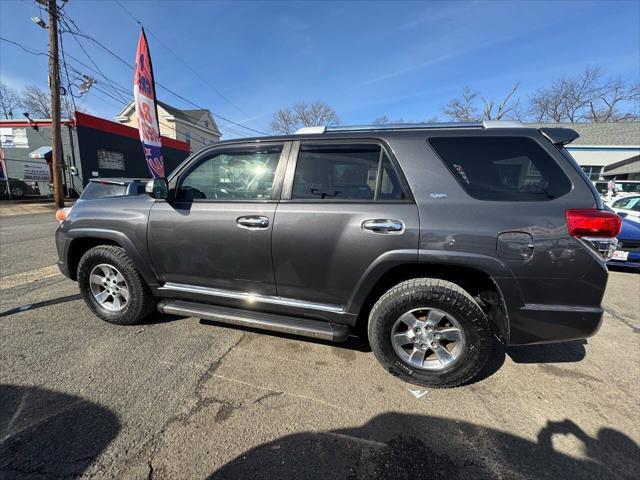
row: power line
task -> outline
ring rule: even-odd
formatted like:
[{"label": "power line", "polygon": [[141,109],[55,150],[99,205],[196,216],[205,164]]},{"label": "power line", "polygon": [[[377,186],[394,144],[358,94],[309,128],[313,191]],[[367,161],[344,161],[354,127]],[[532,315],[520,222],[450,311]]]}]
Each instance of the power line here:
[{"label": "power line", "polygon": [[[110,87],[115,94],[119,94],[117,88],[128,94],[128,90],[113,80],[109,85],[104,85],[104,88],[100,88],[95,85],[91,88],[97,88],[99,92],[118,102],[117,108],[121,108],[129,104],[130,102],[121,100],[123,98],[118,98],[112,93],[107,91],[106,88]],[[32,55],[43,56],[49,57],[48,53],[33,50],[17,42],[1,37],[0,40],[1,40],[14,45],[20,48],[24,51]],[[99,74],[101,73],[97,71],[71,55],[67,53],[66,56],[72,59],[79,64],[93,72]],[[220,129],[242,137],[242,133],[225,126],[219,126]],[[68,65],[68,68],[78,75],[84,74],[72,65]],[[180,130],[176,127],[172,127],[179,133],[181,133],[186,136],[186,132]],[[159,123],[169,127],[171,126],[158,119]]]},{"label": "power line", "polygon": [[[91,41],[122,63],[135,71],[135,67],[100,42],[94,38],[81,32],[73,20],[68,17],[65,12],[63,15],[65,19],[70,21],[78,32],[76,32],[69,30],[72,35],[78,35]],[[155,81],[156,85],[162,88],[176,97],[197,108],[203,110],[208,110],[179,94],[168,87],[157,81]],[[268,135],[267,133],[257,130],[229,119],[221,115],[211,112],[213,116],[229,123],[261,135]]]},{"label": "power line", "polygon": [[[211,84],[209,80],[202,76],[197,70],[187,63],[156,35],[152,31],[145,27],[145,32],[147,32],[167,50],[181,63],[210,88],[220,97],[233,107],[242,115],[246,117],[247,115],[234,103],[231,100],[221,93],[221,91]],[[144,28],[144,26],[140,20],[136,17],[133,14],[120,0],[114,0],[137,24]]]},{"label": "power line", "polygon": [[64,49],[63,38],[62,32],[59,32],[60,45],[61,49],[62,59],[67,81],[67,94],[71,97],[71,101],[75,112],[77,110],[75,100],[71,88],[71,81],[69,77],[65,53]]}]

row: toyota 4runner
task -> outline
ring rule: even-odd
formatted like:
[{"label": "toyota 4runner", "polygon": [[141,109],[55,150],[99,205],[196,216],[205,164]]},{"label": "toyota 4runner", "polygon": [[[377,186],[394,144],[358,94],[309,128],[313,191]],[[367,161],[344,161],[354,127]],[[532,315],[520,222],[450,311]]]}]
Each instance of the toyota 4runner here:
[{"label": "toyota 4runner", "polygon": [[495,338],[510,346],[587,338],[599,329],[603,313],[601,303],[607,280],[605,257],[613,252],[621,218],[604,209],[599,194],[563,146],[579,136],[572,130],[559,128],[531,129],[517,122],[485,122],[453,124],[305,128],[290,136],[232,140],[206,147],[183,162],[167,179],[155,178],[147,186],[148,195],[124,196],[79,202],[68,214],[55,234],[61,272],[77,282],[88,307],[101,319],[116,324],[136,323],[157,308],[161,312],[216,320],[220,322],[336,341],[343,341],[353,332],[366,332],[374,354],[387,371],[411,383],[432,387],[453,387],[471,380],[485,365]]}]

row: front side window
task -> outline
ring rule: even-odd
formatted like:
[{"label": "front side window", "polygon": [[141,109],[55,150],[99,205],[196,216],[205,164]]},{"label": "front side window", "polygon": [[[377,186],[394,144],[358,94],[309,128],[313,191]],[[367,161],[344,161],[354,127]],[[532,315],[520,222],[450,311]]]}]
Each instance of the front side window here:
[{"label": "front side window", "polygon": [[636,210],[636,211],[640,210],[640,197],[633,197],[629,198],[625,198],[618,200],[613,203],[613,207],[616,208]]},{"label": "front side window", "polygon": [[269,200],[272,196],[276,171],[280,158],[282,146],[275,146],[256,149],[239,150],[215,153],[203,160],[184,177],[177,192],[177,199],[190,201],[195,200],[239,201],[244,200]]},{"label": "front side window", "polygon": [[539,145],[534,140],[523,137],[484,137],[450,137],[432,138],[428,141],[436,152],[469,195],[480,200],[507,201],[544,201],[560,197],[571,190],[571,183],[554,159]]},{"label": "front side window", "polygon": [[315,200],[350,200],[359,201],[390,200],[403,200],[407,198],[404,189],[394,168],[386,153],[379,145],[373,144],[347,145],[339,144],[332,145],[308,144],[300,146],[293,185],[292,199]]}]

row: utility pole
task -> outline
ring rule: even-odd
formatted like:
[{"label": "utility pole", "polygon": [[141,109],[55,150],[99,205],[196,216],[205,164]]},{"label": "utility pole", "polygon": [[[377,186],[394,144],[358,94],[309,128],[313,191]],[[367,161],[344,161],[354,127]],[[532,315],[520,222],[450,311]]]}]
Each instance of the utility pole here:
[{"label": "utility pole", "polygon": [[47,8],[49,15],[49,45],[50,55],[49,64],[50,68],[49,75],[49,79],[51,98],[52,126],[52,167],[54,196],[56,208],[64,208],[64,194],[61,173],[61,128],[59,70],[58,33],[58,12],[56,0],[47,0]]}]

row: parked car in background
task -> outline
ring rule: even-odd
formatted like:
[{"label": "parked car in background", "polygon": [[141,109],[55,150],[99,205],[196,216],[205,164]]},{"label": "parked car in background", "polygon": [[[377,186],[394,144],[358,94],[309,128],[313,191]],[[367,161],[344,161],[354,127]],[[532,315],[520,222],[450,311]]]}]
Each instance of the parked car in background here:
[{"label": "parked car in background", "polygon": [[635,194],[640,194],[640,181],[634,180],[619,180],[615,181],[616,195],[612,197],[609,197],[608,186],[609,180],[600,180],[592,182],[596,189],[601,195],[609,200]]},{"label": "parked car in background", "polygon": [[485,122],[479,123],[305,128],[293,135],[224,141],[193,154],[167,178],[154,178],[147,186],[148,195],[121,196],[77,203],[55,234],[61,272],[77,282],[87,306],[102,320],[120,325],[136,323],[158,308],[161,312],[342,342],[353,332],[366,333],[375,356],[388,372],[412,383],[433,387],[456,387],[475,377],[488,361],[495,336],[508,345],[570,341],[591,336],[599,329],[603,314],[601,303],[608,277],[604,254],[614,251],[622,218],[604,209],[601,197],[564,146],[579,136],[575,131],[563,128],[531,128],[517,122]]},{"label": "parked car in background", "polygon": [[[81,202],[121,196],[133,196],[145,193],[145,186],[149,179],[117,178],[92,178],[82,192],[76,203]],[[56,218],[61,222],[65,220],[73,207],[67,207],[57,211]]]},{"label": "parked car in background", "polygon": [[640,270],[640,222],[625,216],[622,220],[621,231],[617,238],[619,242],[617,248],[612,257],[607,263],[610,266],[630,268]]},{"label": "parked car in background", "polygon": [[21,199],[27,195],[35,193],[32,187],[22,180],[17,179],[13,178],[9,178],[10,196],[7,187],[7,179],[0,179],[0,197],[3,198]]},{"label": "parked car in background", "polygon": [[640,195],[630,195],[622,198],[615,198],[605,202],[612,210],[624,218],[628,218],[637,222],[640,222]]},{"label": "parked car in background", "polygon": [[137,195],[145,193],[145,186],[149,179],[115,178],[98,178],[91,179],[79,197],[79,201],[121,196],[126,196]]}]

